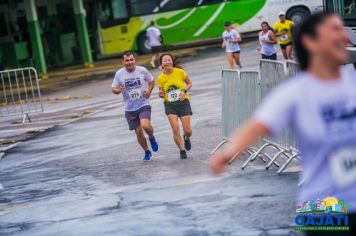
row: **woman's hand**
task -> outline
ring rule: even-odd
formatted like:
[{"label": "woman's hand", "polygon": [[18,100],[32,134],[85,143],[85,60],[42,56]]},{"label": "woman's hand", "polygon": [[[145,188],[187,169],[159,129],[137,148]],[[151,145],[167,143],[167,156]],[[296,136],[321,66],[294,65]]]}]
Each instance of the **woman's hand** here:
[{"label": "woman's hand", "polygon": [[185,90],[181,91],[179,95],[179,99],[180,101],[184,101],[185,99],[186,92],[184,91]]},{"label": "woman's hand", "polygon": [[221,152],[217,152],[217,153],[213,155],[210,163],[210,167],[211,171],[215,174],[219,174],[222,173],[225,168],[225,167],[231,158],[228,158],[228,157],[225,153]]},{"label": "woman's hand", "polygon": [[160,88],[159,91],[159,97],[164,98],[164,93],[163,89]]}]

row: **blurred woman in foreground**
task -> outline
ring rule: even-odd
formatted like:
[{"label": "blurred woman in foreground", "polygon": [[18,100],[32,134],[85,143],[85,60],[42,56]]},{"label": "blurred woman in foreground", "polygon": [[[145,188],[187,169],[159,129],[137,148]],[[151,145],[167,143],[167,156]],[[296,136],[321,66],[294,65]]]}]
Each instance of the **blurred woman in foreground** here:
[{"label": "blurred woman in foreground", "polygon": [[[310,201],[314,199],[324,199],[328,197],[335,197],[351,205],[348,210],[350,231],[342,231],[336,232],[330,231],[320,232],[321,235],[356,235],[356,107],[356,71],[351,67],[344,67],[348,59],[346,48],[349,41],[348,35],[345,31],[343,22],[338,15],[330,13],[319,13],[312,16],[303,23],[296,32],[294,39],[296,52],[302,72],[295,77],[281,84],[266,97],[253,116],[232,139],[232,146],[224,151],[215,154],[211,161],[211,168],[214,173],[221,173],[228,162],[233,156],[259,140],[261,137],[278,135],[288,124],[293,128],[300,144],[300,148],[303,158],[301,163],[303,171],[300,176],[305,180],[298,194],[298,202]],[[319,235],[309,230],[308,235]]]}]

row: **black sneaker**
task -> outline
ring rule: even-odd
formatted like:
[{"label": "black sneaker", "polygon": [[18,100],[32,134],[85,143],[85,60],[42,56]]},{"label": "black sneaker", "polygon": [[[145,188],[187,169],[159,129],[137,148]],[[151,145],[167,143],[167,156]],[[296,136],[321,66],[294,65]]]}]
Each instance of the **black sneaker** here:
[{"label": "black sneaker", "polygon": [[189,151],[191,148],[191,143],[189,138],[184,137],[184,146],[187,151]]},{"label": "black sneaker", "polygon": [[180,159],[186,159],[187,158],[187,154],[185,150],[181,150],[183,151],[180,151]]}]

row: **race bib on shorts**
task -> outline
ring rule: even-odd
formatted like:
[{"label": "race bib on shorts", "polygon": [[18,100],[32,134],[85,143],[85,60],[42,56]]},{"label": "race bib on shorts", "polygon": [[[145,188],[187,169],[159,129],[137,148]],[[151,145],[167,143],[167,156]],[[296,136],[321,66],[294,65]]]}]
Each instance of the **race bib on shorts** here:
[{"label": "race bib on shorts", "polygon": [[332,153],[329,158],[330,167],[332,175],[333,178],[337,186],[341,188],[346,187],[352,184],[352,183],[356,184],[356,144],[352,145],[354,146],[348,146],[340,149]]},{"label": "race bib on shorts", "polygon": [[173,90],[169,92],[168,93],[168,102],[172,102],[177,101],[180,99],[180,95],[181,91],[179,90]]},{"label": "race bib on shorts", "polygon": [[142,92],[141,94],[141,89],[133,89],[129,91],[129,95],[130,101],[136,101],[140,99]]}]

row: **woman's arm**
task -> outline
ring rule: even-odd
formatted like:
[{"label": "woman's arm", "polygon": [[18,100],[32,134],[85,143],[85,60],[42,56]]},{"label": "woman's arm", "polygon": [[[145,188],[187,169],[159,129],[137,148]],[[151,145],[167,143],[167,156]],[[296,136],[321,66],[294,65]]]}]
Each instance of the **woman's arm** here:
[{"label": "woman's arm", "polygon": [[159,97],[164,98],[164,94],[165,96],[163,88],[159,87]]},{"label": "woman's arm", "polygon": [[187,91],[192,87],[192,83],[189,77],[190,76],[186,76],[184,80],[186,84],[185,89]]},{"label": "woman's arm", "polygon": [[266,40],[263,42],[270,44],[276,44],[277,43],[276,39],[275,34],[271,31],[268,36],[272,37],[271,38],[271,40]]},{"label": "woman's arm", "polygon": [[180,96],[180,100],[182,101],[185,100],[185,96],[188,91],[192,86],[192,83],[189,77],[190,76],[186,76],[184,79],[185,84],[185,88],[182,92],[181,90]]}]

